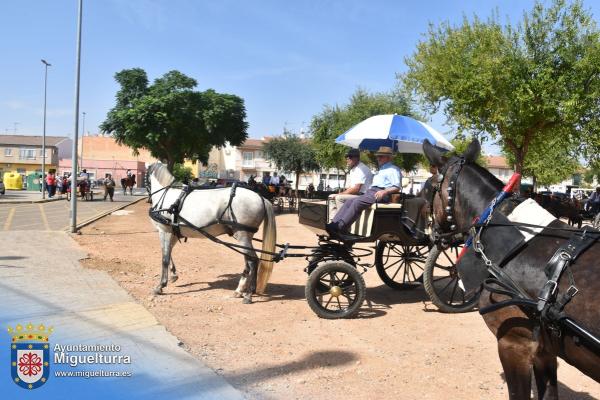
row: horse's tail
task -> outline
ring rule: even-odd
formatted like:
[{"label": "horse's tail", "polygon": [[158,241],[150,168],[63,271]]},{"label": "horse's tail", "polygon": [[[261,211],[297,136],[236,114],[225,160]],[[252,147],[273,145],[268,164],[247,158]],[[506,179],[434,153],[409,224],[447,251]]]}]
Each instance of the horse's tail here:
[{"label": "horse's tail", "polygon": [[[276,246],[276,224],[275,215],[271,203],[262,198],[266,214],[264,219],[262,245],[262,251],[271,253],[275,252]],[[273,256],[266,253],[260,253],[260,258],[261,260],[258,268],[256,292],[260,294],[264,293],[273,269]]]}]

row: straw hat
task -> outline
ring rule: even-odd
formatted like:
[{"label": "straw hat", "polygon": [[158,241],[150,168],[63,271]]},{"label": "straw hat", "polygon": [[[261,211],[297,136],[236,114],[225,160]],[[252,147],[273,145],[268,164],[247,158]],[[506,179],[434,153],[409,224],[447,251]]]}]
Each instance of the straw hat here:
[{"label": "straw hat", "polygon": [[376,157],[377,156],[381,155],[386,156],[393,156],[393,151],[391,147],[384,146],[380,146],[377,152],[375,152]]}]

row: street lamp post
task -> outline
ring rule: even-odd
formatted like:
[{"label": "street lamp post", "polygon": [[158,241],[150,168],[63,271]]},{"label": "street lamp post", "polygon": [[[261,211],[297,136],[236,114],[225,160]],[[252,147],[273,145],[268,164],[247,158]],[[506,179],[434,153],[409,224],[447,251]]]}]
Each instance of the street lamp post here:
[{"label": "street lamp post", "polygon": [[45,175],[46,147],[45,145],[46,133],[46,114],[47,92],[47,77],[48,67],[52,65],[45,60],[43,58],[41,61],[45,66],[44,92],[44,98],[43,121],[43,129],[42,152],[42,182],[40,183],[42,186],[42,199],[45,199],[45,191],[44,189]]},{"label": "street lamp post", "polygon": [[82,23],[82,13],[83,1],[79,0],[78,5],[77,41],[76,48],[76,69],[75,90],[74,135],[73,140],[72,163],[71,186],[71,232],[76,234],[77,228],[77,217],[76,213],[77,209],[77,170],[78,136],[79,110],[80,78],[81,41]]}]

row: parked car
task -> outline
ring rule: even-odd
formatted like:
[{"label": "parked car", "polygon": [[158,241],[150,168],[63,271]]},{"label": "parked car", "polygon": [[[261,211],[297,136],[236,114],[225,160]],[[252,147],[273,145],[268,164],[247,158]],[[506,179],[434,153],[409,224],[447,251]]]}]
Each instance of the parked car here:
[{"label": "parked car", "polygon": [[0,194],[3,195],[5,194],[5,186],[1,178],[0,181]]}]

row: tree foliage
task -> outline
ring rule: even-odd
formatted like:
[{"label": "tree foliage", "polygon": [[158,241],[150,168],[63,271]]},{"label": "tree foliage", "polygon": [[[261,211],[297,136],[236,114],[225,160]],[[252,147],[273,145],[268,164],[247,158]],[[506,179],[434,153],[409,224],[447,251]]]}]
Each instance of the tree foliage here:
[{"label": "tree foliage", "polygon": [[192,168],[188,167],[183,164],[179,163],[175,163],[173,170],[173,175],[177,181],[182,182],[189,182],[193,177],[193,175]]},{"label": "tree foliage", "polygon": [[142,148],[148,149],[153,156],[165,162],[172,172],[176,162],[182,163],[186,158],[196,161],[207,162],[210,149],[214,146],[221,147],[228,142],[233,145],[240,145],[247,137],[246,113],[243,99],[234,95],[218,93],[211,89],[201,92],[193,90],[197,85],[196,80],[177,71],[171,71],[156,80],[150,86],[145,70],[138,68],[122,70],[114,75],[121,88],[116,95],[116,104],[108,113],[106,119],[101,125],[101,130],[112,134],[118,143],[126,145],[137,151]]},{"label": "tree foliage", "polygon": [[[355,125],[372,116],[383,114],[397,114],[415,117],[410,105],[410,100],[399,91],[388,93],[379,93],[371,94],[362,89],[358,89],[351,97],[349,103],[343,106],[325,106],[323,110],[312,118],[311,125],[311,133],[316,152],[317,161],[325,168],[331,168],[346,169],[344,157],[349,148],[335,143],[335,139],[340,135]],[[397,164],[407,171],[413,170],[422,159],[419,155],[407,154],[409,155],[398,155],[396,160]]]},{"label": "tree foliage", "polygon": [[414,92],[428,111],[434,112],[442,108],[449,120],[457,124],[460,130],[475,132],[498,141],[505,152],[513,156],[516,170],[523,173],[527,168],[527,155],[533,153],[543,156],[545,143],[552,139],[555,146],[570,155],[583,154],[591,159],[597,157],[600,144],[600,104],[597,100],[600,94],[600,35],[592,18],[579,1],[567,5],[564,0],[556,0],[546,8],[538,1],[516,26],[500,24],[495,14],[486,21],[465,18],[458,27],[443,22],[439,27],[431,26],[425,39],[419,43],[414,54],[406,60],[408,72],[400,77],[403,83]]},{"label": "tree foliage", "polygon": [[[561,182],[574,174],[580,167],[580,165],[576,158],[563,148],[563,140],[560,138],[546,138],[542,143],[537,143],[531,148],[523,165],[523,175],[533,177],[535,185],[547,186]],[[505,153],[510,164],[514,164],[514,156],[510,153]]]},{"label": "tree foliage", "polygon": [[[456,137],[450,140],[451,144],[454,146],[454,150],[448,152],[444,156],[450,157],[455,155],[460,156],[466,151],[468,146],[472,141],[474,137],[461,134],[457,134]],[[477,164],[483,167],[486,167],[487,163],[485,155],[481,151],[475,161]]]},{"label": "tree foliage", "polygon": [[288,173],[295,173],[295,188],[297,194],[300,175],[307,172],[319,171],[320,166],[316,159],[315,152],[310,141],[300,138],[296,135],[288,131],[284,131],[282,136],[274,138],[263,145],[263,150],[267,159],[274,163],[278,170]]}]

